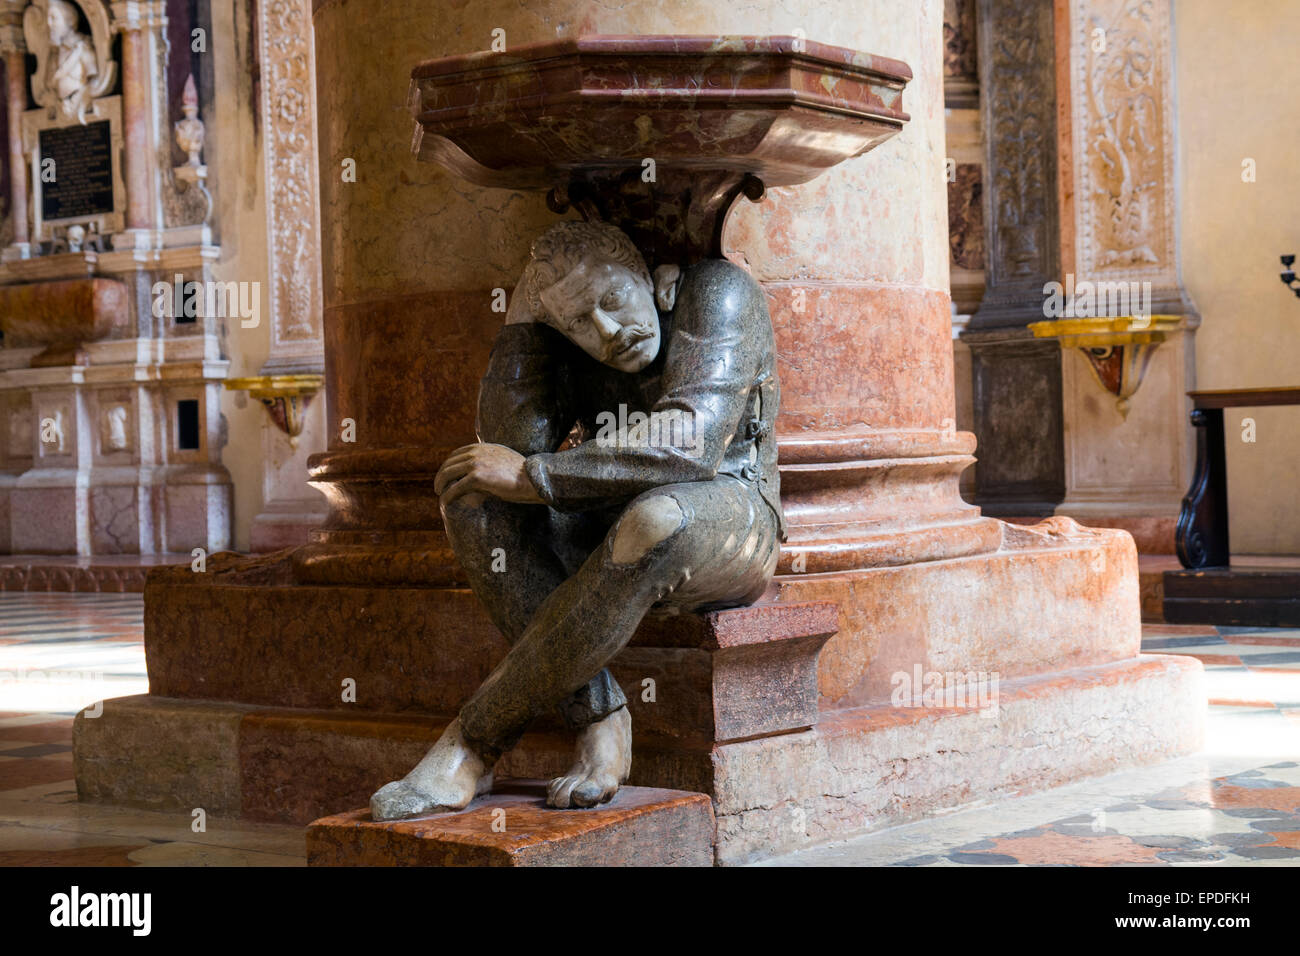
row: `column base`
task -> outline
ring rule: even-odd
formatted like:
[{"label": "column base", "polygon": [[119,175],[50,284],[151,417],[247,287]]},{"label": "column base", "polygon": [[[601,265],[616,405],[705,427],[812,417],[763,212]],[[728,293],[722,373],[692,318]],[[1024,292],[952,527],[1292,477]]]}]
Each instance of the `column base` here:
[{"label": "column base", "polygon": [[[1049,788],[1078,779],[1171,758],[1200,748],[1205,731],[1201,663],[1182,656],[1144,656],[1131,660],[1001,683],[992,709],[881,705],[823,713],[815,728],[722,743],[637,738],[631,786],[699,791],[712,799],[717,821],[717,863],[742,863],[912,820],[983,800]],[[101,717],[77,716],[74,739],[79,798],[178,813],[201,807],[210,815],[303,825],[335,813],[354,823],[377,787],[408,772],[441,733],[447,719],[388,714],[346,714],[142,696],[106,700]],[[572,743],[565,733],[530,732],[499,765],[499,790],[513,778],[550,778],[568,769]],[[348,853],[369,853],[369,836]]]},{"label": "column base", "polygon": [[[766,600],[746,609],[648,619],[610,668],[628,696],[635,733],[631,785],[697,792],[714,800],[718,863],[746,862],[1001,795],[1037,789],[1185,753],[1200,745],[1205,715],[1200,663],[1187,657],[1141,657],[1137,556],[1130,536],[1054,518],[1034,528],[1002,526],[1003,544],[995,553],[855,572],[780,576]],[[105,702],[102,717],[78,716],[73,744],[80,798],[300,824],[367,805],[373,791],[412,768],[507,649],[469,590],[449,588],[338,587],[294,583],[292,551],[251,559],[215,554],[202,575],[181,567],[154,571],[146,587],[146,645],[152,694]],[[558,723],[543,719],[498,766],[499,778],[550,778],[568,769],[573,741]],[[914,700],[933,672],[981,687],[980,700]],[[913,681],[914,692],[898,697],[900,675]]]}]

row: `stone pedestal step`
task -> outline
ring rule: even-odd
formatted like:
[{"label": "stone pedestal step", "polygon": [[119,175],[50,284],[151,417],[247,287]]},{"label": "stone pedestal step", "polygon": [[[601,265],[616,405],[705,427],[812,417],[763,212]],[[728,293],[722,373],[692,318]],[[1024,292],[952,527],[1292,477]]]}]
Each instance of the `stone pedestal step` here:
[{"label": "stone pedestal step", "polygon": [[702,793],[626,786],[607,804],[591,809],[558,810],[545,805],[546,782],[538,780],[500,781],[492,793],[478,798],[463,811],[394,822],[373,822],[368,808],[319,819],[309,825],[307,833],[308,863],[317,866],[712,866],[714,861],[714,818],[710,799]]},{"label": "stone pedestal step", "polygon": [[0,591],[142,593],[148,572],[153,568],[174,565],[184,565],[188,568],[192,559],[190,552],[146,555],[130,554],[111,554],[86,556],[70,555],[14,554],[0,555]]}]

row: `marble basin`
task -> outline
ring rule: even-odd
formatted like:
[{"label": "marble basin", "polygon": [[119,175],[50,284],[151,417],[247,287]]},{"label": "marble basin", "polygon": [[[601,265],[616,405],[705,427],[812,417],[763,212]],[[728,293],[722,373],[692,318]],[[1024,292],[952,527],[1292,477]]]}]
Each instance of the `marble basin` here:
[{"label": "marble basin", "polygon": [[416,122],[412,149],[422,160],[440,163],[460,177],[479,186],[552,190],[552,209],[594,201],[602,217],[617,223],[654,256],[671,252],[683,262],[704,254],[717,255],[722,220],[738,194],[760,199],[764,187],[802,184],[837,164],[868,151],[898,132],[909,118],[902,108],[902,92],[913,73],[900,61],[792,37],[590,36],[526,46],[500,53],[484,52],[425,61],[413,69],[408,103]]},{"label": "marble basin", "polygon": [[103,278],[86,278],[0,286],[0,328],[4,334],[4,348],[47,346],[33,361],[33,365],[73,364],[75,351],[84,343],[123,335],[129,328],[129,302],[126,285],[118,280]]},{"label": "marble basin", "polygon": [[755,174],[769,185],[791,185],[807,181],[837,163],[868,150],[900,130],[909,117],[902,110],[902,90],[913,74],[901,61],[791,37],[591,36],[520,47],[505,53],[485,52],[426,61],[413,69],[409,103],[417,121],[414,148],[421,158],[442,162],[473,183],[514,188],[546,188],[566,182],[573,170],[605,167],[642,170],[644,159],[653,158],[658,167],[722,168]]}]

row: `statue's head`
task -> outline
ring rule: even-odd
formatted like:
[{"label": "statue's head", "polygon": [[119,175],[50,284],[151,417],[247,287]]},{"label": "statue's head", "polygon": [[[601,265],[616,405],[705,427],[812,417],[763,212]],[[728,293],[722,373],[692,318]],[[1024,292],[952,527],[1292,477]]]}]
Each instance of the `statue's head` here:
[{"label": "statue's head", "polygon": [[628,237],[615,226],[600,222],[565,221],[554,225],[532,244],[530,263],[520,284],[532,316],[556,329],[598,361],[624,372],[638,372],[654,360],[660,349],[660,325],[651,278],[644,259]]},{"label": "statue's head", "polygon": [[66,0],[49,0],[46,21],[51,43],[55,45],[61,45],[70,34],[75,33],[79,22],[79,17],[76,8]]}]

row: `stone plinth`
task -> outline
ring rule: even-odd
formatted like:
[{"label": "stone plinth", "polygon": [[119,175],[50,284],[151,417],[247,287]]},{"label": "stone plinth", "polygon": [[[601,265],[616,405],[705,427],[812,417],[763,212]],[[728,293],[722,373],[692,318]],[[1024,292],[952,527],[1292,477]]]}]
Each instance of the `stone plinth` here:
[{"label": "stone plinth", "polygon": [[713,866],[714,819],[710,800],[701,794],[639,787],[624,787],[609,804],[586,810],[556,810],[545,806],[545,781],[512,781],[495,787],[493,793],[477,799],[465,811],[398,822],[373,823],[367,809],[315,820],[307,829],[308,864],[314,866]]},{"label": "stone plinth", "polygon": [[[814,728],[729,742],[635,740],[631,785],[701,792],[712,798],[717,821],[717,863],[735,864],[916,819],[940,811],[1170,758],[1201,747],[1204,732],[1203,673],[1199,661],[1177,656],[1145,656],[1000,682],[991,707],[895,706],[889,701],[825,712]],[[177,812],[202,807],[211,815],[300,824],[365,805],[376,787],[405,773],[440,735],[447,720],[409,715],[290,709],[143,695],[106,701],[100,718],[77,717],[74,736],[76,772],[80,799]],[[565,734],[541,731],[530,733],[498,766],[500,777],[551,777],[567,769],[572,740]]]},{"label": "stone plinth", "polygon": [[[851,579],[853,632],[834,634],[834,605],[775,603],[701,616],[649,619],[611,667],[629,699],[635,734],[632,785],[701,792],[714,799],[719,828],[717,859],[730,864],[903,821],[953,806],[1170,757],[1199,747],[1204,718],[1198,661],[1140,655],[1136,553],[1124,532],[1080,529],[1064,518],[1029,528],[1009,527],[996,553],[861,571]],[[78,788],[83,799],[301,823],[364,805],[376,787],[405,773],[439,735],[458,705],[506,651],[469,591],[449,589],[326,588],[274,583],[286,566],[283,554],[250,565],[215,556],[205,576],[174,568],[154,572],[146,591],[146,638],[152,695],[108,701],[100,718],[78,717],[75,736]],[[557,726],[540,723],[498,767],[502,777],[550,777],[567,769],[572,743]],[[900,674],[910,680],[920,673],[961,674],[995,695],[948,706],[894,699]],[[843,586],[834,574],[777,578],[786,600],[825,598]],[[356,703],[342,701],[342,680],[356,679]]]},{"label": "stone plinth", "polygon": [[[153,571],[145,588],[145,638],[151,693],[166,698],[221,700],[259,706],[452,716],[505,654],[508,647],[468,588],[333,588],[292,584],[290,556],[283,552],[250,563],[227,555],[215,555],[202,575],[184,566]],[[817,654],[836,628],[838,613],[834,604],[785,602],[695,615],[648,618],[611,668],[627,691],[637,734],[674,739],[727,740],[810,727],[818,720]],[[355,681],[356,702],[343,701],[343,681]],[[317,614],[298,613],[304,605],[316,608]]]}]

